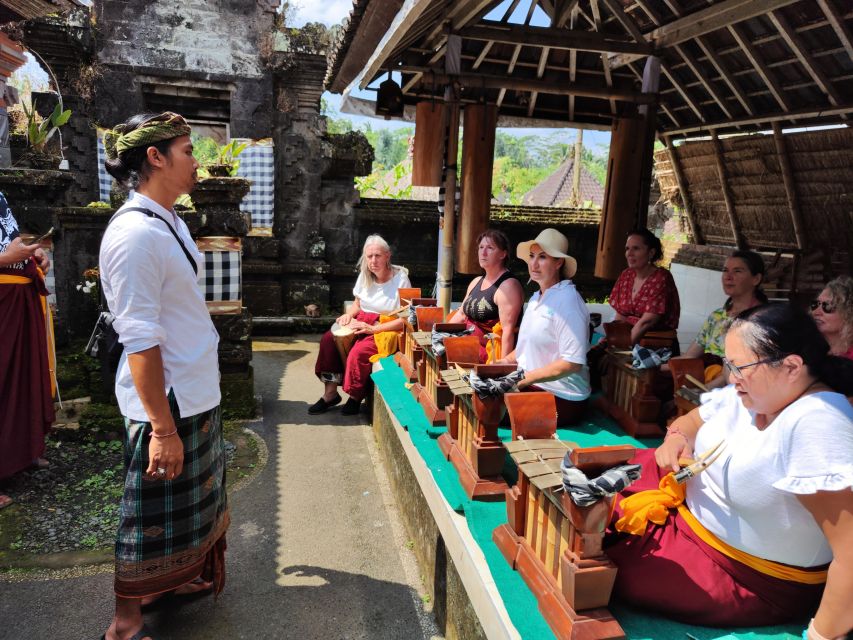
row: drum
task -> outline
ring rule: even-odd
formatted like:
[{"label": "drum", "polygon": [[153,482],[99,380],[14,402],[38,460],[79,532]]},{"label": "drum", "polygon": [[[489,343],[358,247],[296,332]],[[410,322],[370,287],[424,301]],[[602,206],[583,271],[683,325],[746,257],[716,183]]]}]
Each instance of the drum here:
[{"label": "drum", "polygon": [[350,351],[356,338],[354,331],[348,327],[342,327],[336,322],[331,326],[331,331],[335,345],[340,355],[342,362],[346,363],[348,354]]}]

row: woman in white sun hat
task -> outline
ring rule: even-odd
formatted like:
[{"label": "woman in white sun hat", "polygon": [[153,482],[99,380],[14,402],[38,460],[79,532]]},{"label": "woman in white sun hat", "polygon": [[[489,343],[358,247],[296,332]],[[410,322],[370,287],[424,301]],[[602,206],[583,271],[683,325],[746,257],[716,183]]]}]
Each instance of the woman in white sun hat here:
[{"label": "woman in white sun hat", "polygon": [[517,257],[527,262],[531,280],[539,284],[539,290],[531,298],[524,313],[515,350],[500,361],[508,363],[517,363],[523,372],[523,378],[518,383],[518,390],[525,389],[547,391],[555,395],[557,402],[558,424],[562,426],[576,422],[582,417],[591,391],[586,356],[589,345],[589,311],[571,279],[577,271],[577,262],[568,252],[568,238],[555,229],[547,227],[533,240],[520,243],[516,250]]}]

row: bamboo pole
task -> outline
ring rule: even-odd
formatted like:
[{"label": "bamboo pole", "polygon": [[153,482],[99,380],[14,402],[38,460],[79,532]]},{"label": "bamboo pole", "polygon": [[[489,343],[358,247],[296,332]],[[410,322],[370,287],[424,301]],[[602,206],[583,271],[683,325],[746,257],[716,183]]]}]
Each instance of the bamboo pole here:
[{"label": "bamboo pole", "polygon": [[735,209],[733,197],[728,182],[728,178],[723,157],[723,153],[717,132],[712,129],[711,136],[714,148],[718,175],[720,180],[724,201],[726,208],[735,243],[738,249],[746,249],[747,247],[741,230],[741,226]]},{"label": "bamboo pole", "polygon": [[778,122],[772,122],[773,135],[778,155],[792,223],[798,250],[804,250],[807,244],[807,239],[805,227],[799,206],[795,188],[795,182],[792,168],[783,136],[781,126]]},{"label": "bamboo pole", "polygon": [[666,136],[664,140],[666,145],[679,191],[681,195],[685,213],[690,227],[694,244],[704,244],[702,234],[695,217],[686,184],[685,178],[681,164],[670,137]]}]

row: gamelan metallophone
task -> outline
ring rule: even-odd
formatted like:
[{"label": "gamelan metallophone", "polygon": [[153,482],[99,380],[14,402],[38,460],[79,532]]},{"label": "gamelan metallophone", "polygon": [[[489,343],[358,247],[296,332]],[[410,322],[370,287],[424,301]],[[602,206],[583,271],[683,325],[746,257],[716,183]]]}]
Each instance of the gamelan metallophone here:
[{"label": "gamelan metallophone", "polygon": [[[440,371],[447,368],[449,363],[458,363],[470,368],[478,364],[479,354],[479,338],[472,335],[449,337],[444,341],[445,353],[439,356],[434,353],[430,336],[425,340],[418,336],[414,337],[423,350],[423,355],[419,363],[418,374],[418,383],[412,389],[423,409],[427,418],[433,425],[442,424],[446,421],[445,408],[453,403],[453,395],[446,383],[441,378]],[[436,323],[432,330],[452,333],[464,331],[465,327],[464,323]]]},{"label": "gamelan metallophone", "polygon": [[415,306],[417,327],[413,326],[406,317],[404,321],[404,333],[402,343],[402,350],[395,355],[395,361],[402,370],[409,381],[413,382],[417,380],[417,367],[422,354],[422,350],[415,338],[416,334],[420,332],[429,334],[436,323],[442,321],[444,317],[443,309],[436,306],[436,298],[413,298],[410,303]]},{"label": "gamelan metallophone", "polygon": [[610,415],[629,436],[636,437],[657,436],[661,434],[661,428],[658,422],[661,410],[661,400],[655,393],[659,372],[657,368],[633,369],[631,354],[608,346],[605,355],[606,361],[606,373],[602,376],[603,395],[596,400],[596,405]]},{"label": "gamelan metallophone", "polygon": [[[498,436],[498,426],[505,414],[504,395],[482,399],[473,392],[468,382],[462,376],[458,367],[441,371],[441,376],[453,395],[453,404],[447,408],[447,432],[438,438],[439,447],[456,469],[465,493],[472,499],[502,501],[508,485],[501,475],[507,451]],[[474,368],[479,377],[485,379],[501,377],[515,371],[516,365],[481,365]],[[527,436],[526,430],[520,435]]]},{"label": "gamelan metallophone", "polygon": [[505,444],[518,467],[520,481],[506,492],[508,523],[495,528],[493,539],[507,560],[520,574],[537,599],[540,611],[559,640],[614,640],[625,638],[623,630],[607,608],[615,579],[617,568],[602,551],[604,531],[611,515],[613,499],[605,499],[587,507],[578,507],[563,489],[559,463],[567,451],[571,450],[571,460],[591,478],[608,468],[624,463],[634,455],[634,448],[629,446],[577,448],[571,443],[549,440],[521,440]]}]

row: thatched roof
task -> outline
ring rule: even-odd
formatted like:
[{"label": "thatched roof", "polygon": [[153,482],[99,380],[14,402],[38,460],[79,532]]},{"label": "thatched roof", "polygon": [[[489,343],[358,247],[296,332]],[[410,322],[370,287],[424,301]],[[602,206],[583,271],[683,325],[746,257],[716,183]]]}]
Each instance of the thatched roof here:
[{"label": "thatched roof", "polygon": [[[735,229],[739,229],[745,244],[752,248],[811,251],[819,248],[829,253],[837,249],[847,251],[853,243],[853,128],[838,128],[781,135],[781,148],[775,135],[751,135],[719,139],[719,156],[714,141],[690,141],[674,147],[676,161],[680,167],[690,209],[701,242],[732,246],[736,244]],[[663,197],[680,206],[685,206],[677,184],[675,168],[666,149],[655,153],[656,170]],[[790,165],[790,174],[786,175],[785,164]],[[801,230],[799,242],[795,225]]]},{"label": "thatched roof", "polygon": [[[485,100],[499,105],[500,115],[606,127],[617,114],[646,103],[657,103],[658,132],[678,139],[714,129],[723,132],[759,130],[774,122],[793,124],[840,123],[853,109],[853,45],[851,4],[835,0],[602,0],[408,0],[385,31],[363,29],[364,15],[382,9],[386,20],[389,0],[356,0],[353,17],[344,33],[326,85],[339,92],[358,76],[353,69],[364,70],[358,85],[364,88],[390,69],[402,72],[405,103],[413,104],[430,96],[445,80],[444,59],[451,33],[461,36],[461,101]],[[652,53],[661,60],[660,87],[641,92],[645,58]],[[530,26],[533,15],[543,11],[551,26]]]},{"label": "thatched roof", "polygon": [[[570,154],[555,171],[523,196],[522,204],[530,206],[557,207],[568,206],[572,198],[574,167],[574,157]],[[602,208],[604,196],[604,188],[582,164],[580,171],[580,193],[578,199],[579,204],[590,202],[597,207]]]}]

